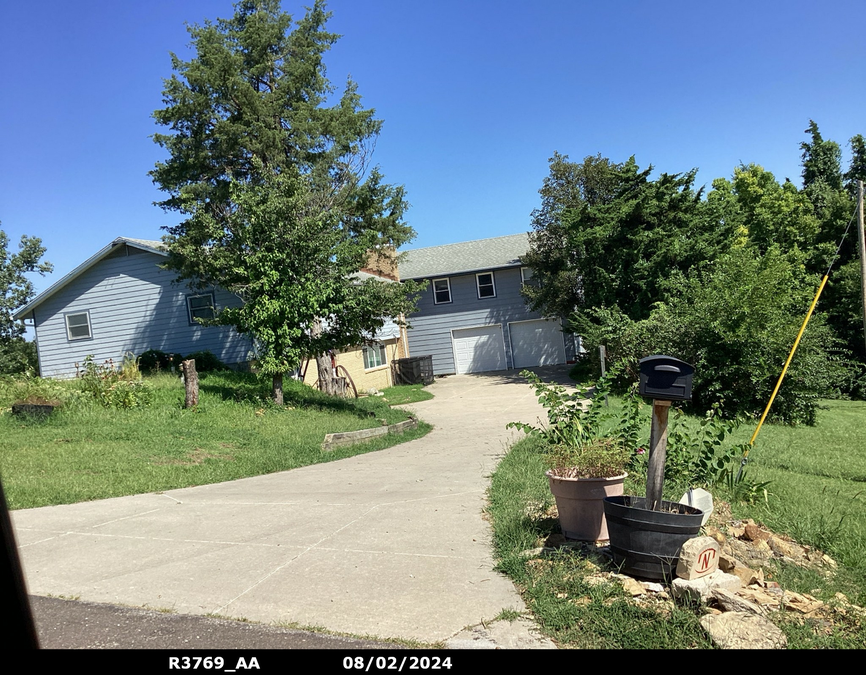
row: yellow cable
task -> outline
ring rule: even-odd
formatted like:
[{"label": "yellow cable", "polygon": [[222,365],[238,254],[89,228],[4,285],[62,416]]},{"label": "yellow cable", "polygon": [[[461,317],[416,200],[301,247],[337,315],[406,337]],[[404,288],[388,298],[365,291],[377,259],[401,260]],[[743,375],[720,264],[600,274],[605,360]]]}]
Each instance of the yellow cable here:
[{"label": "yellow cable", "polygon": [[743,463],[745,463],[749,450],[753,445],[780,387],[794,354],[798,346],[807,324],[811,317],[821,294],[828,280],[828,274],[825,274],[797,336],[783,369],[779,377],[774,390],[755,431],[750,440],[749,445],[744,454],[743,459]]}]

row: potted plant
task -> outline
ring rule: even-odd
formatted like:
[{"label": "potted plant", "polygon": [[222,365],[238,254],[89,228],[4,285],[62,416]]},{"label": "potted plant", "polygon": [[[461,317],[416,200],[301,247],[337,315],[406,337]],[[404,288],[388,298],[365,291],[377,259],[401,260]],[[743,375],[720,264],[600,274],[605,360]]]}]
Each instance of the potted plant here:
[{"label": "potted plant", "polygon": [[520,429],[543,440],[549,470],[546,474],[557,505],[562,532],[567,538],[585,541],[608,541],[603,501],[606,497],[622,495],[627,467],[632,457],[633,438],[637,437],[637,400],[633,398],[618,422],[611,425],[605,411],[605,395],[620,369],[614,367],[598,381],[594,391],[578,387],[571,392],[562,386],[542,382],[538,376],[528,370],[521,373],[532,385],[541,404],[547,411],[548,422],[534,426],[514,421],[507,426]]}]

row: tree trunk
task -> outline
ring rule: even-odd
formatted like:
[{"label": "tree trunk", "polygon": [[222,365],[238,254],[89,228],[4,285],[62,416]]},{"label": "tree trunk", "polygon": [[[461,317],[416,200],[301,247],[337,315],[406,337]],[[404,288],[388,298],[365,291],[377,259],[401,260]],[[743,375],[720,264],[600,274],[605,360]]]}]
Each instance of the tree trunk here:
[{"label": "tree trunk", "polygon": [[199,390],[198,387],[198,378],[194,360],[190,359],[182,362],[182,368],[184,377],[185,391],[185,397],[184,408],[189,408],[197,406]]},{"label": "tree trunk", "polygon": [[320,389],[331,396],[336,394],[336,385],[332,370],[331,358],[329,354],[325,354],[316,356],[316,361],[318,372],[320,385]]},{"label": "tree trunk", "polygon": [[283,387],[283,373],[273,374],[272,387],[272,397],[275,404],[281,406],[284,404]]}]

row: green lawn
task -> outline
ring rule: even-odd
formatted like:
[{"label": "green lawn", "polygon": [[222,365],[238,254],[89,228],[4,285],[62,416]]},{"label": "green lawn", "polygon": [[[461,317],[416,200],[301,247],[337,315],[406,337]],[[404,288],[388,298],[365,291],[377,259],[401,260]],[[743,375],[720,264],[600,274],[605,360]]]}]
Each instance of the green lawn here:
[{"label": "green lawn", "polygon": [[399,385],[386,388],[382,390],[384,400],[390,405],[400,405],[413,403],[432,399],[434,395],[421,384],[415,384],[413,385]]},{"label": "green lawn", "polygon": [[392,424],[408,417],[379,399],[334,399],[295,381],[285,381],[285,408],[277,408],[268,402],[269,383],[250,374],[228,373],[201,374],[199,405],[194,409],[182,410],[184,391],[179,379],[166,374],[145,380],[153,395],[150,405],[129,409],[104,408],[75,392],[76,383],[37,383],[43,392],[66,401],[65,406],[45,421],[13,416],[9,410],[13,398],[22,392],[8,380],[0,381],[0,469],[10,509],[75,502],[213,483],[274,472],[337,459],[384,448],[425,434],[431,428],[423,423],[415,430],[325,452],[320,447],[326,433],[355,430],[379,426],[381,418]]},{"label": "green lawn", "polygon": [[[518,442],[501,462],[492,479],[489,513],[494,526],[496,554],[501,569],[512,577],[545,632],[562,646],[582,648],[708,648],[712,646],[698,623],[702,608],[637,606],[616,584],[589,585],[586,580],[601,562],[578,550],[562,549],[550,557],[520,555],[543,544],[551,534],[559,532],[558,521],[549,514],[554,502],[544,477],[544,463],[533,438]],[[840,564],[836,574],[829,577],[794,566],[775,566],[767,572],[792,591],[811,593],[826,601],[840,591],[856,604],[866,606],[866,520],[864,476],[866,472],[866,402],[827,401],[815,427],[764,426],[753,449],[747,475],[755,481],[771,480],[767,497],[752,504],[732,502],[734,516],[755,518],[774,530],[824,550]],[[808,621],[799,625],[778,614],[772,617],[785,631],[791,648],[866,648],[866,628],[861,620],[852,617],[829,630]],[[643,494],[645,476],[636,475],[627,482],[626,493]],[[735,441],[747,441],[755,428],[752,422],[736,431]],[[717,500],[733,498],[722,487],[710,488]],[[681,486],[666,486],[666,498],[677,497]],[[622,405],[612,397],[611,407]]]}]

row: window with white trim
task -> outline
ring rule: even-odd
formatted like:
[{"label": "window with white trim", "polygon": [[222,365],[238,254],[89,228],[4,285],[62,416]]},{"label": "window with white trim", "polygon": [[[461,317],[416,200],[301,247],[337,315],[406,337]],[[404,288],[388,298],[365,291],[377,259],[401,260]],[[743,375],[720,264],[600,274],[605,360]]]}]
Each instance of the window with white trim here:
[{"label": "window with white trim", "polygon": [[530,285],[534,287],[538,287],[539,285],[538,281],[535,277],[533,272],[531,268],[527,267],[521,267],[521,285]]},{"label": "window with white trim", "polygon": [[447,278],[443,278],[439,279],[434,279],[433,282],[434,304],[442,304],[451,302],[450,280]]},{"label": "window with white trim", "polygon": [[78,313],[73,313],[65,314],[65,318],[67,337],[69,341],[88,339],[92,338],[91,323],[90,325],[89,311]]},{"label": "window with white trim", "polygon": [[211,320],[215,318],[215,307],[213,294],[208,293],[200,295],[188,296],[187,300],[189,319],[190,323],[193,324],[199,323],[195,319]]},{"label": "window with white trim", "polygon": [[494,280],[494,276],[492,272],[476,274],[478,299],[491,298],[496,296]]},{"label": "window with white trim", "polygon": [[364,369],[371,369],[381,366],[386,365],[386,352],[385,345],[378,343],[363,347]]}]

